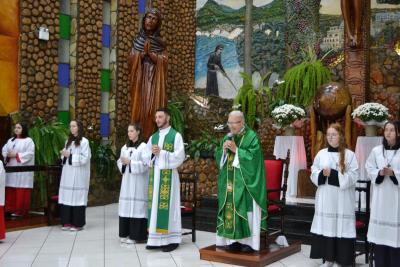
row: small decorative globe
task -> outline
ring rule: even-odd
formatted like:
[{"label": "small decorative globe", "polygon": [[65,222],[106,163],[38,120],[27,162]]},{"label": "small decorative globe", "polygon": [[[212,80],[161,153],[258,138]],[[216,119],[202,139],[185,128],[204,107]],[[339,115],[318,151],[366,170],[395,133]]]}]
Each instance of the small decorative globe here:
[{"label": "small decorative globe", "polygon": [[345,114],[347,106],[351,104],[351,96],[348,90],[344,86],[343,84],[335,82],[330,82],[325,84],[324,84],[318,89],[314,99],[314,108],[319,115],[325,119],[332,121],[341,118]]}]

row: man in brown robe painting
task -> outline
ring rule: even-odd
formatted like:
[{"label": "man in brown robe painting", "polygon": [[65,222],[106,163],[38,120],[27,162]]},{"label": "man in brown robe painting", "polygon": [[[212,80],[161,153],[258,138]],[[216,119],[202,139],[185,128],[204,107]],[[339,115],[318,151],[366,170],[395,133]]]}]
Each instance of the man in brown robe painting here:
[{"label": "man in brown robe painting", "polygon": [[160,32],[161,24],[161,13],[156,9],[152,9],[144,15],[142,22],[142,27],[139,34],[134,41],[132,50],[128,59],[129,69],[129,75],[131,99],[131,121],[140,123],[143,128],[143,137],[146,141],[155,130],[155,124],[153,120],[155,112],[158,108],[166,106],[167,102],[166,95],[166,84],[167,62],[168,60],[164,42],[161,38]]}]

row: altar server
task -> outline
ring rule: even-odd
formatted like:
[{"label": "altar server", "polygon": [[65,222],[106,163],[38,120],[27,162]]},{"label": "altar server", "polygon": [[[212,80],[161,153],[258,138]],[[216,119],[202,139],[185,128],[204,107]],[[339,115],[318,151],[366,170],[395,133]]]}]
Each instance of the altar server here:
[{"label": "altar server", "polygon": [[6,177],[5,170],[3,164],[3,162],[0,156],[0,240],[6,239],[5,238],[5,227],[4,210],[5,190],[5,181]]},{"label": "altar server", "polygon": [[155,249],[160,248],[165,252],[169,252],[176,249],[181,242],[181,219],[180,186],[179,176],[177,168],[182,164],[185,158],[185,154],[183,140],[181,134],[170,126],[170,114],[167,109],[161,108],[156,111],[155,119],[158,129],[156,133],[151,136],[147,144],[148,155],[147,159],[152,158],[152,166],[150,170],[149,181],[149,200],[148,204],[149,212],[149,233],[147,245],[146,249]]},{"label": "altar server", "polygon": [[144,160],[144,154],[147,148],[145,143],[142,140],[142,129],[139,124],[135,123],[128,126],[128,142],[122,148],[117,164],[120,171],[123,175],[119,200],[119,236],[121,239],[121,243],[133,244],[134,243],[144,243],[147,239],[147,216],[148,211],[147,207],[148,195],[148,166]]},{"label": "altar server", "polygon": [[375,147],[371,152],[366,162],[365,168],[371,181],[372,191],[372,197],[370,218],[368,230],[368,241],[374,244],[375,266],[380,267],[386,267],[399,266],[400,262],[400,190],[399,186],[400,174],[400,136],[399,125],[392,122],[387,122],[384,127],[384,135],[383,144]]},{"label": "altar server", "polygon": [[87,204],[90,178],[90,163],[91,153],[88,139],[83,136],[83,124],[79,121],[74,120],[70,122],[70,135],[63,150],[60,151],[63,165],[59,191],[60,217],[63,230],[77,231],[82,229],[86,222],[86,217],[85,213]]},{"label": "altar server", "polygon": [[[7,173],[6,175],[5,211],[15,217],[24,216],[29,213],[31,192],[33,187],[34,181],[33,177],[35,173],[31,172],[14,172],[12,173]],[[14,136],[3,146],[2,155],[5,160],[5,165],[10,166],[31,166],[35,164],[35,146],[33,140],[28,135],[28,126],[24,123],[15,123]]]},{"label": "altar server", "polygon": [[342,266],[347,266],[353,263],[355,240],[356,236],[355,221],[355,185],[358,178],[358,164],[354,153],[347,149],[341,124],[335,123],[330,125],[327,131],[326,140],[328,143],[328,147],[319,151],[314,160],[312,167],[311,180],[318,188],[316,192],[315,203],[315,212],[311,228],[313,234],[310,257],[314,259],[322,259],[326,262],[320,266],[333,266],[334,261]]}]

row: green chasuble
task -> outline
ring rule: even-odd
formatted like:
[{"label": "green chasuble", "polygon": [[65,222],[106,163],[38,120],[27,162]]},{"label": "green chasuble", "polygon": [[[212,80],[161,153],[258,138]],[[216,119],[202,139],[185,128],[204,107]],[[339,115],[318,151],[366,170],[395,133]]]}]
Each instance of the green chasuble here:
[{"label": "green chasuble", "polygon": [[264,161],[259,140],[255,132],[246,126],[244,131],[233,138],[238,148],[237,150],[239,161],[239,168],[233,167],[232,164],[234,160],[235,154],[228,150],[228,157],[223,166],[219,166],[223,155],[223,143],[230,138],[225,136],[215,154],[216,162],[220,169],[218,180],[218,205],[217,228],[217,235],[223,237],[235,240],[246,238],[251,236],[247,212],[252,212],[253,208],[253,199],[261,209],[262,213],[261,229],[266,231],[266,218],[267,214],[266,207],[266,187]]}]

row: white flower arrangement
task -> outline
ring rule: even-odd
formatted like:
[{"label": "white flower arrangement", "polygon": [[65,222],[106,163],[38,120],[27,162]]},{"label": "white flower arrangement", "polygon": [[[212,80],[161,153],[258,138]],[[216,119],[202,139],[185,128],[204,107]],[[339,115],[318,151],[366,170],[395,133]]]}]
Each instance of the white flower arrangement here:
[{"label": "white flower arrangement", "polygon": [[304,109],[301,108],[290,104],[284,104],[284,105],[274,108],[274,109],[271,113],[273,119],[274,119],[275,123],[274,127],[280,128],[284,128],[291,125],[295,121],[305,117],[306,113],[305,113]]},{"label": "white flower arrangement", "polygon": [[376,125],[381,126],[385,123],[389,116],[389,111],[387,107],[381,104],[377,103],[365,103],[365,104],[359,106],[352,112],[352,116],[355,120],[356,119],[358,118],[361,122],[359,123],[366,125]]}]

